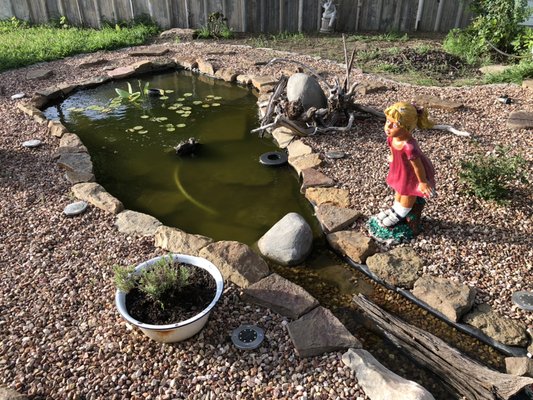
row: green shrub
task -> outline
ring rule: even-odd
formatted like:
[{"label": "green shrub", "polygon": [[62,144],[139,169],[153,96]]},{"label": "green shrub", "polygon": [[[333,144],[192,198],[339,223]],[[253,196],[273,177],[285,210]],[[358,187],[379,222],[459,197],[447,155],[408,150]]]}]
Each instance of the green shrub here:
[{"label": "green shrub", "polygon": [[529,78],[533,78],[533,56],[530,60],[523,60],[519,63],[504,71],[500,73],[494,74],[489,74],[484,77],[484,82],[489,84],[494,83],[512,83],[521,84],[523,80]]},{"label": "green shrub", "polygon": [[227,18],[220,12],[214,12],[209,15],[208,20],[206,25],[195,31],[196,37],[201,39],[214,38],[216,39],[221,38],[228,39],[234,36],[233,30],[228,26],[227,22]]},{"label": "green shrub", "polygon": [[158,303],[163,307],[162,299],[170,292],[182,290],[185,286],[189,285],[189,280],[190,272],[186,264],[175,261],[171,255],[162,258],[149,267],[145,268],[138,274],[133,274],[134,266],[126,267],[117,265],[113,267],[114,273],[114,282],[116,287],[123,292],[127,293],[136,288],[154,301]]},{"label": "green shrub", "polygon": [[480,154],[474,156],[472,160],[461,162],[461,170],[459,174],[461,182],[465,184],[468,192],[476,196],[486,200],[493,200],[499,203],[503,202],[507,197],[511,183],[518,181],[527,182],[525,174],[522,170],[527,162],[520,156],[508,156],[508,148],[497,146],[493,154],[487,156]]}]

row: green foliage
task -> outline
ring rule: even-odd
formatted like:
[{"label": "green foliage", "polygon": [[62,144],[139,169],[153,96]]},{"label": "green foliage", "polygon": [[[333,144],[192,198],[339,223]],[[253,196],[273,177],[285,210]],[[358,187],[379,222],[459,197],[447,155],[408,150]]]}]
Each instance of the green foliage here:
[{"label": "green foliage", "polygon": [[532,60],[522,60],[519,64],[515,65],[508,69],[500,73],[494,74],[489,74],[484,77],[484,82],[489,84],[494,83],[513,83],[520,84],[525,79],[529,78],[533,78],[533,57]]},{"label": "green foliage", "polygon": [[121,27],[118,31],[115,26],[105,25],[101,30],[71,27],[66,19],[61,19],[53,24],[32,26],[28,23],[14,18],[0,21],[0,71],[21,67],[44,61],[49,61],[81,53],[86,53],[104,49],[115,49],[121,47],[141,44],[158,32],[157,26],[153,25],[140,24]]},{"label": "green foliage", "polygon": [[471,6],[476,16],[470,26],[463,30],[454,29],[448,34],[444,44],[445,50],[457,55],[465,57],[469,63],[474,63],[476,58],[490,55],[493,51],[491,44],[503,52],[511,53],[517,50],[517,46],[512,44],[529,29],[520,25],[529,15],[530,11],[527,5],[527,0],[473,0]]},{"label": "green foliage", "polygon": [[232,38],[234,34],[232,29],[227,25],[227,19],[220,11],[209,14],[207,24],[196,31],[196,37],[201,39],[214,38],[216,39],[221,38],[227,39]]},{"label": "green foliage", "polygon": [[520,156],[509,156],[507,148],[498,146],[492,155],[485,155],[479,154],[473,157],[472,160],[461,162],[461,170],[459,174],[460,179],[466,186],[469,193],[486,200],[492,200],[500,203],[504,202],[508,195],[509,187],[512,182],[520,181],[526,184],[527,180],[523,169],[527,162]]},{"label": "green foliage", "polygon": [[180,291],[189,284],[190,272],[187,265],[176,261],[169,255],[162,258],[150,266],[144,269],[138,274],[133,273],[135,267],[123,267],[117,265],[113,267],[114,273],[114,283],[119,290],[126,293],[136,288],[164,308],[163,298],[170,292]]},{"label": "green foliage", "polygon": [[116,93],[118,94],[118,98],[122,101],[122,100],[126,100],[133,103],[137,102],[139,100],[144,100],[148,94],[149,88],[149,82],[144,83],[144,86],[140,80],[138,80],[138,89],[140,90],[134,92],[131,84],[127,81],[128,91],[122,90],[124,89],[115,88]]},{"label": "green foliage", "polygon": [[410,40],[406,32],[402,34],[398,32],[392,31],[383,34],[375,35],[351,35],[347,37],[346,41],[357,41],[370,42],[377,41],[404,42]]},{"label": "green foliage", "polygon": [[137,280],[133,273],[135,266],[126,266],[116,265],[113,266],[114,278],[114,282],[116,287],[122,292],[127,293],[132,290],[136,286]]}]

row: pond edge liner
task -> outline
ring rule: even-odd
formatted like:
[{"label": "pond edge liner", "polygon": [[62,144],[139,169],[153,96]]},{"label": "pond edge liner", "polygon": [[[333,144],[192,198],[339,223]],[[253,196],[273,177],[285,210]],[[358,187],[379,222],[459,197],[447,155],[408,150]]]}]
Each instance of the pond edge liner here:
[{"label": "pond edge liner", "polygon": [[507,356],[514,357],[525,357],[527,354],[527,349],[520,347],[506,345],[497,341],[475,328],[469,325],[452,321],[443,314],[415,296],[408,290],[391,285],[380,278],[369,270],[368,265],[357,263],[347,256],[341,256],[347,263],[377,283],[401,295],[446,323],[464,333],[466,333],[474,337],[484,343],[496,349]]}]

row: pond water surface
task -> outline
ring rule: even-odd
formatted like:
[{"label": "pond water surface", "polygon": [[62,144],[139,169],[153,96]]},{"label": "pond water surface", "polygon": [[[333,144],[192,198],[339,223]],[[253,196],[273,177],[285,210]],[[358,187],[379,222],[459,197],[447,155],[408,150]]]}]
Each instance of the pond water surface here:
[{"label": "pond water surface", "polygon": [[[136,101],[112,102],[117,96],[116,88],[128,91],[128,81],[134,92],[139,91],[139,79],[117,82],[74,93],[63,102],[44,110],[48,119],[60,119],[67,128],[79,136],[90,152],[97,180],[105,189],[123,202],[126,208],[152,215],[166,225],[178,227],[186,232],[205,235],[217,240],[234,240],[249,244],[254,243],[274,224],[289,212],[298,212],[313,227],[316,238],[320,237],[320,231],[310,205],[299,192],[300,184],[295,172],[287,165],[279,167],[265,166],[259,163],[260,154],[279,149],[270,140],[249,132],[258,125],[256,98],[250,90],[221,81],[183,71],[141,78],[141,88],[149,81],[149,87],[165,90],[164,96],[140,98]],[[202,143],[196,155],[179,158],[173,148],[181,141],[191,137]]]}]

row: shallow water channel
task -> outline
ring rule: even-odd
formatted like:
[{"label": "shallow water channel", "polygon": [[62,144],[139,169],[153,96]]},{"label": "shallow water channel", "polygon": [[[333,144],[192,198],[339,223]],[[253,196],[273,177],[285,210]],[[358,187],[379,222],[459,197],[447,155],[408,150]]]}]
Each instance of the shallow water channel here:
[{"label": "shallow water channel", "polygon": [[[93,89],[76,92],[61,103],[50,106],[45,112],[48,119],[58,119],[72,132],[77,134],[90,152],[97,180],[105,189],[123,202],[126,208],[152,215],[166,225],[177,227],[189,233],[201,234],[217,240],[236,240],[252,246],[274,224],[289,212],[297,212],[309,222],[315,235],[314,251],[307,261],[305,268],[272,266],[277,272],[305,287],[324,305],[330,308],[379,360],[402,376],[415,380],[430,390],[437,399],[455,399],[431,373],[418,367],[364,325],[351,304],[353,294],[363,293],[382,306],[387,303],[386,292],[328,250],[311,206],[301,193],[298,175],[288,166],[269,167],[259,163],[260,154],[279,149],[270,141],[249,132],[258,125],[256,98],[250,90],[206,77],[179,71],[105,84]],[[149,82],[149,88],[162,90],[162,96],[140,96],[136,101],[118,100],[116,88],[128,91],[130,82],[132,97]],[[174,148],[178,142],[195,137],[202,145],[195,156],[177,157]],[[419,310],[415,314],[427,319]]]}]

